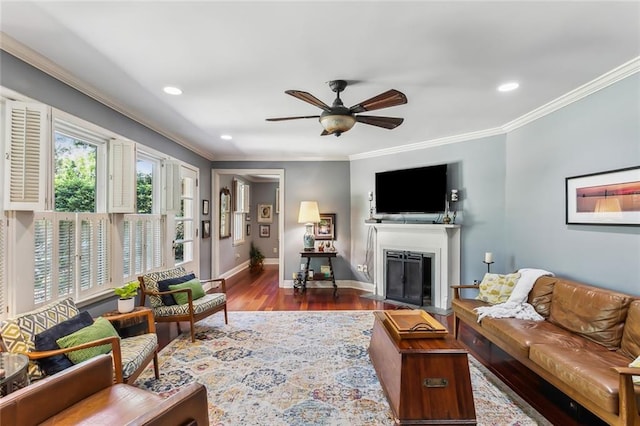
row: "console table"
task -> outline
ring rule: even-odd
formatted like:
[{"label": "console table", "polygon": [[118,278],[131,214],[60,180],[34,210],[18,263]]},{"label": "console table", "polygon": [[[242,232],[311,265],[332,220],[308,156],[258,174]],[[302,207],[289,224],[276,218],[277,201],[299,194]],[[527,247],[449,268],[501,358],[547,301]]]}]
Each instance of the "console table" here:
[{"label": "console table", "polygon": [[450,335],[439,338],[398,339],[391,331],[391,326],[383,311],[374,312],[375,319],[369,349],[371,360],[394,415],[396,424],[405,425],[440,425],[444,424],[457,425],[476,425],[476,420],[467,353],[461,344]]},{"label": "console table", "polygon": [[[301,259],[306,257],[306,267],[303,273],[303,277],[300,286],[303,292],[307,290],[306,289],[307,281],[332,281],[334,291],[333,292],[334,297],[337,296],[337,286],[332,266],[332,262],[331,259],[337,257],[337,252],[333,251],[300,251]],[[321,279],[316,279],[315,276],[310,279],[309,276],[309,270],[310,262],[312,258],[326,258],[328,262],[329,270],[329,277],[324,277]]]},{"label": "console table", "polygon": [[27,370],[29,360],[27,356],[22,354],[4,352],[0,352],[0,396],[4,396],[28,385],[29,381]]}]

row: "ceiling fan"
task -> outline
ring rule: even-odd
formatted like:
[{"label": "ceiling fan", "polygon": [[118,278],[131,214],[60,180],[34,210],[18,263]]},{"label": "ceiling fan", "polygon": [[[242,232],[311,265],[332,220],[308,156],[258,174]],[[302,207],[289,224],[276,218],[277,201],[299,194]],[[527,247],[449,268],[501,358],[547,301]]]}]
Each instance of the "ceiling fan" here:
[{"label": "ceiling fan", "polygon": [[340,93],[345,89],[348,83],[344,80],[333,80],[328,82],[330,87],[337,95],[331,107],[309,93],[297,90],[286,90],[285,93],[311,104],[323,110],[320,115],[273,118],[267,118],[266,121],[280,121],[297,119],[318,118],[324,129],[321,136],[333,134],[339,136],[350,129],[358,122],[388,129],[393,129],[403,123],[403,118],[362,115],[355,115],[361,112],[377,110],[407,103],[407,97],[399,91],[392,89],[354,105],[349,108],[345,107],[340,97]]}]

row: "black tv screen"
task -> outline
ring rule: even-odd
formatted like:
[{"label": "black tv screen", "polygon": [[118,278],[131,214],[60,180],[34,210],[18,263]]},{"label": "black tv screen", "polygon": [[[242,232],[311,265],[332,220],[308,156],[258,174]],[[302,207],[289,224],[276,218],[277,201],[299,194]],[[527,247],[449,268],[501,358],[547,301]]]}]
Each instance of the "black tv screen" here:
[{"label": "black tv screen", "polygon": [[375,200],[376,212],[385,214],[404,213],[437,213],[445,211],[445,200],[447,188],[447,164],[437,165],[417,168],[380,172],[375,174]]}]

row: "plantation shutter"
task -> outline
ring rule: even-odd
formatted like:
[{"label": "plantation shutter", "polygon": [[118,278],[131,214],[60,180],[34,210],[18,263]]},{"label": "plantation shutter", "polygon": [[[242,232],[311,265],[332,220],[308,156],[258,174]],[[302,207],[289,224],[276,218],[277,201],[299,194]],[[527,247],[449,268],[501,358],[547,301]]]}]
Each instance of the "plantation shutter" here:
[{"label": "plantation shutter", "polygon": [[162,214],[177,213],[180,209],[181,186],[180,167],[180,162],[169,160],[162,161],[162,177],[161,210]]},{"label": "plantation shutter", "polygon": [[135,212],[136,191],[136,166],[135,143],[130,141],[115,139],[110,141],[109,146],[109,179],[108,210],[111,213],[131,213]]},{"label": "plantation shutter", "polygon": [[82,214],[78,217],[80,237],[79,242],[80,246],[79,250],[78,277],[80,296],[86,296],[100,291],[108,286],[109,282],[109,246],[108,229],[109,223],[108,216],[104,214]]},{"label": "plantation shutter", "polygon": [[74,294],[74,288],[76,264],[75,262],[76,248],[76,224],[75,215],[59,214],[56,218],[56,226],[57,234],[54,241],[57,243],[58,258],[57,281],[57,298]]},{"label": "plantation shutter", "polygon": [[159,215],[155,216],[151,219],[152,223],[152,234],[150,238],[151,243],[153,248],[152,263],[147,267],[147,271],[159,268],[163,266],[163,255],[162,257],[163,249],[162,251],[163,243],[162,237],[163,223],[162,219]]},{"label": "plantation shutter", "polygon": [[7,290],[6,283],[7,285],[6,272],[6,247],[5,249],[6,240],[7,226],[5,217],[3,212],[0,209],[0,218],[2,218],[2,223],[0,223],[0,319],[3,318],[6,313],[7,301]]},{"label": "plantation shutter", "polygon": [[34,259],[35,263],[34,276],[34,303],[37,305],[42,304],[52,299],[53,293],[53,213],[41,213],[36,215],[34,222]]},{"label": "plantation shutter", "polygon": [[6,143],[5,152],[5,174],[4,209],[9,210],[25,210],[29,211],[44,210],[45,205],[47,174],[47,143],[50,138],[48,115],[49,109],[46,105],[11,101],[7,101],[7,110],[5,126],[6,130],[5,139]]},{"label": "plantation shutter", "polygon": [[123,225],[123,275],[126,279],[132,275],[131,260],[132,241],[131,230],[132,226],[132,222],[126,215]]}]

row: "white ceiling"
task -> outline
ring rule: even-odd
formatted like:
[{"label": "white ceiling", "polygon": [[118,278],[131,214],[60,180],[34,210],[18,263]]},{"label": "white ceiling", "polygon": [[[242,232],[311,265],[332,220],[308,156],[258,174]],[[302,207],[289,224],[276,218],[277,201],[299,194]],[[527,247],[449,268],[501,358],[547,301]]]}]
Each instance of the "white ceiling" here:
[{"label": "white ceiling", "polygon": [[[51,1],[33,2],[0,0],[0,29],[5,35],[3,46],[17,41],[56,64],[64,80],[211,159],[347,159],[375,151],[500,127],[629,61],[640,56],[640,2],[478,1],[367,1],[231,2],[209,1],[67,2]],[[392,88],[407,94],[408,104],[368,113],[372,115],[405,117],[405,122],[394,131],[360,124],[340,137],[320,136],[322,129],[316,119],[268,122],[264,118],[319,114],[322,110],[283,93],[287,89],[305,90],[330,105],[335,96],[325,82],[335,79],[354,81],[341,96],[347,107]],[[512,80],[520,82],[520,90],[508,93],[495,91],[498,84]],[[161,92],[166,84],[181,87],[183,95],[174,98]],[[220,140],[222,133],[234,136],[232,141]]]}]

